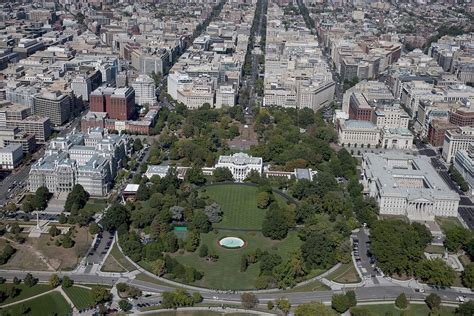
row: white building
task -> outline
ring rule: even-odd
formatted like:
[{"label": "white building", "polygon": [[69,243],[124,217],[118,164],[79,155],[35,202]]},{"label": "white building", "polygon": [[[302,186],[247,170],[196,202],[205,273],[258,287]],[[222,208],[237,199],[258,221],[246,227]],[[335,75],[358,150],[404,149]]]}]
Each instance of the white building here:
[{"label": "white building", "polygon": [[11,144],[3,148],[0,148],[0,163],[1,169],[13,170],[15,167],[19,165],[22,160],[23,156],[23,152],[22,145],[20,144]]},{"label": "white building", "polygon": [[161,178],[165,177],[167,175],[170,168],[170,166],[168,165],[148,165],[147,171],[145,172],[145,176],[149,179],[150,179],[154,176],[158,176]]},{"label": "white building", "polygon": [[341,146],[354,147],[360,147],[375,148],[380,142],[380,131],[373,123],[369,121],[357,120],[340,120],[338,126],[338,132],[339,142]]},{"label": "white building", "polygon": [[474,142],[474,127],[464,126],[466,127],[460,127],[456,129],[446,131],[443,145],[442,156],[447,163],[451,163],[451,162],[457,151],[462,150],[467,150],[470,144]]},{"label": "white building", "polygon": [[235,181],[242,182],[252,170],[257,171],[261,176],[263,165],[263,161],[261,157],[253,157],[248,155],[244,153],[237,153],[230,156],[220,156],[215,168],[228,168],[231,172]]},{"label": "white building", "polygon": [[410,130],[406,128],[384,128],[381,132],[381,147],[387,149],[411,150],[413,146],[413,141],[414,137]]},{"label": "white building", "polygon": [[227,86],[220,86],[218,90],[216,92],[216,105],[215,103],[216,108],[220,108],[223,106],[229,106],[231,107],[235,105],[236,96],[236,92],[234,88],[230,85],[225,85]]},{"label": "white building", "polygon": [[409,155],[398,153],[367,153],[363,155],[362,171],[362,182],[364,186],[364,191],[376,199],[380,208],[380,214],[401,215],[407,216],[411,220],[418,220],[422,221],[433,220],[435,216],[458,216],[459,195],[450,189],[432,166],[430,157]]},{"label": "white building", "polygon": [[471,189],[471,195],[474,194],[473,187],[474,189],[474,145],[470,143],[468,150],[459,150],[456,154],[453,161],[454,166],[468,183]]},{"label": "white building", "polygon": [[156,103],[155,86],[154,80],[147,75],[142,74],[138,76],[134,82],[131,85],[135,91],[135,100],[136,104],[142,106],[146,104],[149,105],[153,105]]}]

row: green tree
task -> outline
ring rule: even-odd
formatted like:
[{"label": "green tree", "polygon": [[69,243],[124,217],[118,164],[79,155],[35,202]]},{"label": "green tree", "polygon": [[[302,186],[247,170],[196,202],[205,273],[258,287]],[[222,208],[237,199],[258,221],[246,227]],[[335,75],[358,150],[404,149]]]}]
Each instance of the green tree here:
[{"label": "green tree", "polygon": [[433,311],[438,309],[441,305],[441,299],[437,294],[433,293],[431,293],[426,297],[425,301],[428,307]]},{"label": "green tree", "polygon": [[474,289],[474,263],[470,263],[470,264],[466,266],[462,274],[462,279],[463,285],[469,288]]},{"label": "green tree", "polygon": [[348,297],[349,302],[349,306],[352,307],[356,306],[357,304],[357,300],[355,292],[352,290],[350,290],[346,292],[346,296]]},{"label": "green tree", "polygon": [[99,286],[93,286],[91,292],[92,296],[95,303],[97,304],[109,301],[111,298],[110,292],[107,288]]},{"label": "green tree", "polygon": [[336,315],[333,310],[332,310],[324,305],[323,303],[319,302],[313,302],[311,303],[307,303],[298,305],[295,310],[295,316],[310,316],[314,315],[323,316],[334,316]]},{"label": "green tree", "polygon": [[310,235],[304,242],[301,246],[302,255],[306,264],[310,267],[315,268],[326,268],[336,263],[335,254],[336,244],[325,233],[314,231]]},{"label": "green tree", "polygon": [[192,230],[188,232],[185,242],[185,247],[186,251],[190,252],[194,252],[198,247],[200,242],[200,235],[198,231]]},{"label": "green tree", "polygon": [[204,212],[208,219],[210,223],[217,223],[221,221],[222,220],[223,212],[219,204],[215,203],[213,203],[211,204],[206,206],[204,210]]},{"label": "green tree", "polygon": [[206,244],[202,244],[199,248],[199,257],[204,258],[202,257],[207,257],[208,253],[208,248]]},{"label": "green tree", "polygon": [[143,149],[143,145],[140,138],[138,138],[138,137],[134,139],[133,146],[133,151],[136,152],[141,151],[139,150]]},{"label": "green tree", "polygon": [[281,298],[277,301],[276,307],[277,306],[278,309],[282,311],[285,315],[288,314],[291,308],[291,304],[290,304],[289,300]]},{"label": "green tree", "polygon": [[288,222],[284,212],[278,208],[271,210],[267,211],[265,218],[262,224],[262,234],[266,237],[268,237],[272,239],[276,239],[280,240],[286,237],[289,229]]},{"label": "green tree", "polygon": [[212,228],[211,223],[210,223],[208,218],[205,213],[201,210],[197,210],[194,214],[192,222],[192,228],[198,231],[198,232],[205,233],[209,232]]},{"label": "green tree", "polygon": [[24,284],[28,287],[32,287],[37,284],[38,280],[36,277],[35,279],[31,273],[27,273],[27,274],[24,279]]},{"label": "green tree", "polygon": [[57,227],[57,226],[53,224],[53,225],[50,226],[49,232],[50,236],[55,237],[61,234],[61,232]]},{"label": "green tree", "polygon": [[456,311],[456,315],[465,316],[470,316],[474,315],[474,300],[470,300],[470,301],[460,304]]},{"label": "green tree", "polygon": [[114,203],[107,211],[105,215],[102,220],[102,224],[105,230],[109,230],[116,229],[123,224],[127,225],[130,221],[130,213],[127,208],[122,205],[118,203]]},{"label": "green tree", "polygon": [[457,252],[463,247],[468,244],[468,243],[472,238],[472,234],[469,230],[462,227],[453,225],[446,228],[445,233],[446,237],[444,241],[444,244],[447,249],[452,252]]},{"label": "green tree", "polygon": [[261,209],[265,209],[269,206],[272,201],[272,195],[267,192],[261,192],[257,194],[257,207]]},{"label": "green tree", "polygon": [[350,302],[348,297],[344,294],[334,294],[332,297],[331,304],[332,308],[339,313],[343,313],[347,311],[350,307]]},{"label": "green tree", "polygon": [[33,208],[37,210],[43,210],[47,207],[47,203],[50,197],[50,193],[47,187],[43,186],[42,186],[37,189],[33,198],[32,201]]},{"label": "green tree", "polygon": [[395,306],[399,308],[400,309],[406,309],[408,306],[408,301],[406,297],[405,293],[401,293],[396,299],[395,302]]},{"label": "green tree", "polygon": [[120,310],[124,311],[125,312],[129,311],[130,309],[131,311],[132,306],[127,300],[121,299],[123,300],[120,300],[118,305],[119,305]]},{"label": "green tree", "polygon": [[269,310],[273,310],[274,306],[274,305],[273,301],[269,300],[267,303],[267,309]]},{"label": "green tree", "polygon": [[198,304],[202,302],[203,300],[203,299],[202,295],[198,292],[194,292],[192,295],[193,302],[194,304]]},{"label": "green tree", "polygon": [[451,286],[456,278],[456,274],[454,270],[449,266],[441,259],[437,258],[432,260],[426,259],[420,261],[416,269],[416,275],[429,284],[440,286]]},{"label": "green tree", "polygon": [[214,182],[218,182],[233,181],[233,176],[231,172],[228,168],[222,167],[217,167],[219,168],[215,168],[213,172],[213,180]]},{"label": "green tree", "polygon": [[197,167],[193,167],[189,169],[188,169],[185,176],[185,181],[194,184],[198,186],[202,186],[206,183],[206,179],[203,173],[201,168]]},{"label": "green tree", "polygon": [[94,235],[100,232],[100,228],[98,224],[96,222],[92,222],[89,226],[89,233],[92,235]]},{"label": "green tree", "polygon": [[62,282],[62,287],[65,288],[69,288],[73,286],[74,282],[70,277],[66,276],[64,276]]},{"label": "green tree", "polygon": [[89,195],[84,189],[82,185],[78,184],[77,184],[73,186],[72,190],[68,195],[65,203],[64,210],[65,211],[70,213],[73,209],[78,210],[82,209],[86,204],[88,200],[89,196]]},{"label": "green tree", "polygon": [[49,280],[49,285],[54,288],[58,287],[59,286],[61,282],[57,274],[53,274],[53,276],[52,274]]},{"label": "green tree", "polygon": [[241,294],[241,300],[243,308],[247,309],[251,309],[257,306],[259,302],[259,301],[255,294],[246,292],[246,293]]}]

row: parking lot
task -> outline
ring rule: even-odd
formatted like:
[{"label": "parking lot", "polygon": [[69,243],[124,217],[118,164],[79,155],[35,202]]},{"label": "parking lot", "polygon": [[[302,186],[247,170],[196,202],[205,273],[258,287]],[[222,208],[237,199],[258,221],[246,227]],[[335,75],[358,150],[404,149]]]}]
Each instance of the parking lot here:
[{"label": "parking lot", "polygon": [[86,263],[87,265],[86,272],[91,269],[93,264],[98,264],[102,262],[108,251],[112,245],[114,236],[113,232],[104,231],[103,233],[99,233],[97,238],[87,256]]},{"label": "parking lot", "polygon": [[376,264],[376,260],[371,251],[371,243],[368,235],[365,229],[362,228],[356,233],[351,236],[353,248],[353,253],[357,268],[362,274],[365,279],[372,278],[374,283],[378,284],[376,277],[378,274],[375,264]]}]

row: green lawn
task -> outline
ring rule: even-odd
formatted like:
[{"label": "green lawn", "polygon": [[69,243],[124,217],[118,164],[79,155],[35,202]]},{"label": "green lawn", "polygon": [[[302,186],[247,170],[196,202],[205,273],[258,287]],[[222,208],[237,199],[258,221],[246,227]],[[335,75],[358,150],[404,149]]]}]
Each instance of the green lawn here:
[{"label": "green lawn", "polygon": [[[13,298],[8,297],[5,301],[3,301],[0,305],[12,303],[21,300],[37,295],[43,293],[52,289],[49,285],[43,284],[37,284],[33,287],[29,287],[23,284],[18,284],[20,285],[15,285],[16,288],[20,289],[20,291],[18,295]],[[5,289],[7,285],[6,284],[2,284],[1,283],[0,288],[1,291],[5,291]]]},{"label": "green lawn", "polygon": [[[361,307],[367,308],[371,311],[376,315],[384,315],[388,312],[391,312],[393,316],[397,316],[401,315],[402,311],[396,308],[394,304],[381,304],[379,305],[362,305]],[[430,312],[429,308],[424,304],[410,304],[406,311],[408,311],[407,316],[428,316]],[[447,307],[442,307],[439,316],[451,316],[455,315],[455,308]]]},{"label": "green lawn", "polygon": [[[179,262],[185,265],[191,266],[204,273],[204,278],[194,283],[196,285],[210,288],[223,289],[240,289],[245,290],[254,288],[254,283],[259,273],[259,268],[258,263],[250,265],[246,272],[240,272],[240,260],[242,255],[254,251],[259,247],[262,251],[266,251],[277,253],[285,259],[296,249],[300,246],[301,242],[296,232],[290,232],[288,237],[281,241],[276,241],[266,238],[259,232],[220,232],[216,234],[212,232],[205,234],[201,234],[201,242],[206,244],[209,249],[214,249],[219,256],[218,262],[210,262],[198,256],[198,251],[191,253],[186,253],[181,255],[177,253],[173,255]],[[233,236],[241,238],[247,242],[247,246],[241,249],[224,249],[218,245],[218,241],[222,238],[227,236]]]},{"label": "green lawn", "polygon": [[[135,266],[122,254],[118,247],[116,243],[114,243],[114,244],[109,255],[113,257],[118,266],[129,271],[131,271],[136,270]],[[115,272],[113,271],[109,271],[106,269],[110,267],[109,266],[105,267],[104,267],[103,271],[111,272]]]},{"label": "green lawn", "polygon": [[84,287],[72,286],[74,287],[66,288],[64,290],[65,292],[71,300],[76,307],[79,310],[87,308],[95,305],[92,295],[92,294],[91,290],[83,288]]},{"label": "green lawn", "polygon": [[71,308],[64,298],[60,293],[56,292],[51,292],[53,293],[46,294],[40,297],[21,303],[13,305],[2,310],[2,315],[22,315],[23,308],[29,309],[28,315],[33,316],[56,315],[67,315],[72,312]]},{"label": "green lawn", "polygon": [[443,231],[444,231],[447,229],[452,226],[456,226],[463,227],[460,221],[455,217],[436,217],[435,219]]},{"label": "green lawn", "polygon": [[356,283],[361,281],[359,276],[352,262],[351,262],[347,264],[341,264],[341,266],[333,272],[327,276],[327,279],[330,280],[340,283]]},{"label": "green lawn", "polygon": [[[266,211],[258,208],[256,199],[258,188],[253,186],[226,184],[221,185],[211,186],[205,188],[204,196],[207,195],[221,206],[224,212],[223,220],[219,223],[213,225],[218,228],[235,228],[260,230]],[[286,202],[281,196],[274,194],[275,198],[279,203],[286,204]]]},{"label": "green lawn", "polygon": [[84,207],[84,210],[87,210],[96,213],[101,212],[106,206],[107,205],[107,201],[103,199],[89,199]]}]

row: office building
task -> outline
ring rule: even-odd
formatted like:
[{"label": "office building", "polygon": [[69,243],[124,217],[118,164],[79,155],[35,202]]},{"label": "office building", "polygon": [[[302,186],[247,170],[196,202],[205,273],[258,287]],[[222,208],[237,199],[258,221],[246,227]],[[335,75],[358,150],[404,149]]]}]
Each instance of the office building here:
[{"label": "office building", "polygon": [[23,152],[21,144],[11,144],[3,148],[0,148],[0,165],[1,169],[12,170],[20,164],[23,157]]},{"label": "office building", "polygon": [[474,127],[460,127],[446,131],[443,145],[442,156],[447,163],[451,163],[453,158],[458,150],[467,150],[470,144],[474,142]]},{"label": "office building", "polygon": [[411,220],[426,221],[433,221],[435,216],[448,216],[457,217],[458,213],[459,195],[450,189],[434,168],[429,157],[409,155],[391,152],[393,153],[367,153],[363,155],[362,173],[362,182],[366,193],[375,198],[379,206],[380,214],[395,215],[402,215],[407,217]]},{"label": "office building", "polygon": [[156,104],[155,85],[154,80],[147,75],[139,75],[136,79],[131,85],[135,91],[135,103],[141,106],[146,105],[152,105]]},{"label": "office building", "polygon": [[56,126],[60,126],[67,122],[71,116],[72,105],[73,106],[71,97],[58,91],[52,92],[45,92],[41,94],[34,97],[34,104],[33,108],[36,115],[50,118],[51,123]]}]

